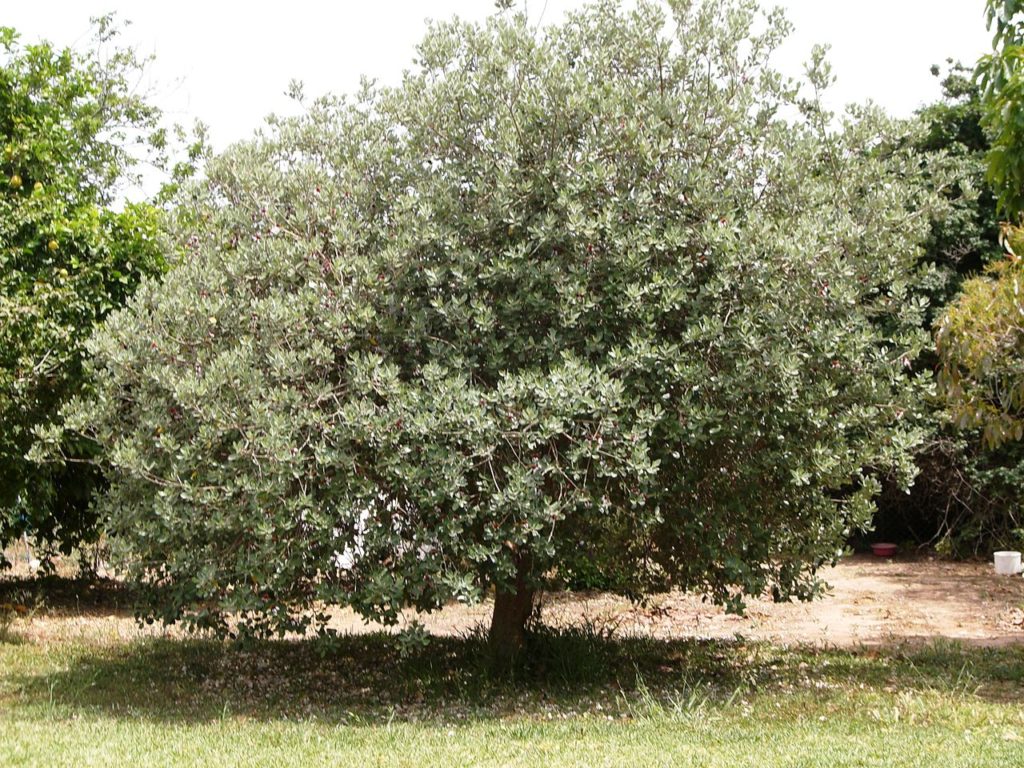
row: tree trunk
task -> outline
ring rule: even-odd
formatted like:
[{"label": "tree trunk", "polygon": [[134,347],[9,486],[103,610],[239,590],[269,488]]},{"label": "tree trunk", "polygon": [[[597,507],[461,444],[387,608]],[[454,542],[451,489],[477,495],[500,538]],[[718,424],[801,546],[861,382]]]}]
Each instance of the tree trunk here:
[{"label": "tree trunk", "polygon": [[514,670],[520,660],[525,640],[526,623],[533,609],[534,590],[527,585],[525,575],[526,568],[520,564],[513,591],[496,591],[489,637],[490,651],[494,670],[499,673],[506,674]]}]

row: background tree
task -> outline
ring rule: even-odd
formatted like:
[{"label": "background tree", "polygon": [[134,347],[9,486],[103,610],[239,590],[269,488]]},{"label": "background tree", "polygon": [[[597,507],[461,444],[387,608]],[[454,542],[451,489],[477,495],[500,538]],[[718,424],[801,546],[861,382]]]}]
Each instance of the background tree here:
[{"label": "background tree", "polygon": [[1000,208],[1008,218],[1016,220],[1024,207],[1024,21],[1022,17],[1024,6],[1023,0],[985,0],[986,27],[993,33],[993,52],[979,59],[977,74],[983,87],[984,111],[984,123],[989,132],[991,147],[988,157],[988,175],[993,188],[997,193]]},{"label": "background tree", "polygon": [[[916,113],[926,128],[914,143],[914,150],[946,165],[945,172],[956,180],[945,192],[950,207],[931,223],[920,262],[917,288],[930,304],[923,322],[929,331],[958,293],[965,280],[979,275],[986,265],[1003,258],[997,239],[998,221],[995,196],[987,179],[989,140],[983,126],[982,90],[969,69],[950,61],[944,70],[933,66],[933,74],[941,79],[942,98]],[[917,410],[920,427],[929,435],[916,450],[914,461],[919,470],[908,494],[896,478],[884,481],[872,535],[883,539],[931,544],[951,553],[972,554],[1016,526],[1011,510],[1017,507],[1016,494],[1006,497],[1007,486],[988,474],[1006,459],[982,448],[977,436],[956,428],[943,397],[924,391]],[[919,364],[921,368],[938,367],[938,357],[932,350],[923,355]]]},{"label": "background tree", "polygon": [[942,155],[942,162],[949,163],[945,175],[956,180],[944,190],[950,206],[931,225],[921,258],[922,268],[931,272],[922,276],[921,285],[929,300],[928,327],[941,315],[942,308],[958,293],[963,280],[976,275],[1002,255],[995,237],[998,231],[996,197],[986,175],[990,144],[983,125],[984,113],[981,87],[974,78],[974,71],[950,60],[944,70],[934,66],[931,73],[941,80],[941,99],[919,110],[917,116],[926,126],[913,146],[921,154]]},{"label": "background tree", "polygon": [[33,443],[33,431],[54,422],[65,402],[88,389],[82,367],[84,344],[94,325],[126,300],[144,275],[160,273],[166,263],[158,240],[157,213],[150,205],[126,204],[118,211],[110,206],[142,155],[132,147],[159,148],[164,142],[157,111],[134,93],[141,64],[130,51],[110,48],[116,30],[109,17],[97,21],[95,47],[84,54],[46,44],[22,45],[14,29],[0,28],[0,469],[0,564],[4,564],[1,546],[26,531],[40,541],[59,542],[64,552],[95,534],[95,519],[88,502],[101,480],[96,468],[79,462],[88,456],[89,447],[79,441],[65,446],[68,463],[38,465],[25,458]]},{"label": "background tree", "polygon": [[983,123],[992,139],[988,158],[988,179],[997,196],[1000,211],[1007,219],[1000,242],[1007,247],[1006,257],[991,264],[984,274],[965,283],[961,295],[947,309],[936,326],[936,343],[941,362],[939,384],[955,423],[984,446],[975,472],[988,496],[983,508],[995,508],[1001,523],[985,542],[1006,547],[1015,538],[1024,539],[1020,510],[1024,501],[1024,447],[1021,443],[1022,430],[1021,389],[1024,384],[1022,357],[1024,342],[1019,317],[1024,308],[1019,296],[1021,234],[1017,225],[1024,202],[1024,100],[1021,57],[1024,52],[1024,8],[1018,0],[986,0],[986,16],[989,29],[994,32],[993,53],[979,60],[977,75],[983,87]]},{"label": "background tree", "polygon": [[98,442],[112,474],[106,509],[135,575],[155,588],[146,615],[218,630],[260,634],[325,627],[320,605],[346,603],[367,617],[392,623],[406,604],[430,611],[450,600],[476,601],[495,588],[491,638],[499,659],[516,656],[537,588],[584,563],[615,589],[635,596],[674,585],[697,589],[736,610],[748,594],[811,598],[820,588],[815,569],[838,558],[848,534],[870,521],[878,471],[911,471],[907,451],[919,438],[904,418],[920,381],[906,371],[928,340],[922,326],[927,303],[911,293],[928,219],[943,202],[927,189],[941,169],[923,169],[909,130],[872,110],[854,110],[835,132],[815,96],[830,80],[819,52],[803,91],[765,63],[789,28],[777,12],[762,18],[752,2],[676,3],[670,20],[652,3],[627,12],[605,1],[538,33],[519,15],[501,14],[483,24],[435,24],[418,49],[417,65],[395,89],[367,85],[353,101],[322,100],[302,119],[272,121],[266,132],[218,157],[184,207],[196,228],[189,253],[160,283],[148,281],[90,342],[96,392],[70,410],[68,426]]},{"label": "background tree", "polygon": [[995,449],[1008,442],[1019,441],[1024,437],[1024,322],[1024,304],[1020,297],[1020,285],[1024,274],[1016,250],[1024,244],[1024,238],[1018,228],[1007,228],[1008,258],[994,264],[985,274],[967,282],[956,302],[948,308],[937,330],[937,345],[943,360],[942,379],[943,388],[961,427],[979,427],[986,446]]},{"label": "background tree", "polygon": [[1024,245],[1020,228],[1007,225],[1004,231],[1008,256],[990,266],[985,273],[966,282],[958,299],[949,305],[936,328],[936,344],[940,355],[939,384],[953,422],[974,449],[973,460],[966,466],[971,483],[965,496],[971,507],[971,514],[963,518],[960,539],[974,539],[986,548],[999,548],[1024,544],[1024,442],[1024,402],[1021,391],[1024,386],[1024,327],[1020,321],[1024,308],[1020,295],[1020,284],[1024,276],[1017,250]]}]

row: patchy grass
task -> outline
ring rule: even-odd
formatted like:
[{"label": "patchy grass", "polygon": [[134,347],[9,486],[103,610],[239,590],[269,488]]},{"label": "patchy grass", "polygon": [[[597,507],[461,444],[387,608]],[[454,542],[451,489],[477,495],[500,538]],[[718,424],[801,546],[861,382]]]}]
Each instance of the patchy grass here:
[{"label": "patchy grass", "polygon": [[[87,638],[41,643],[13,625],[9,642],[0,643],[0,755],[5,766],[180,765],[432,765],[927,766],[1014,765],[1024,752],[1024,648],[977,649],[944,642],[916,648],[847,651],[779,648],[763,644],[613,638],[584,627],[541,631],[531,639],[527,665],[516,680],[495,681],[489,676],[481,637],[436,638],[424,649],[404,657],[387,635],[360,635],[334,641],[273,642],[242,646],[205,640]],[[61,598],[53,597],[51,610],[60,612]]]}]

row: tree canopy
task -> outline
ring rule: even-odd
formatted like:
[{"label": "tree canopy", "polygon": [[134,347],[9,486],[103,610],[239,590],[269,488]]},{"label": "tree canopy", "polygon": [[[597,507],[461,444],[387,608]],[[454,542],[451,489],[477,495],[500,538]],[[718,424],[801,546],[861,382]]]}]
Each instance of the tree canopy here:
[{"label": "tree canopy", "polygon": [[933,154],[950,164],[945,173],[954,180],[944,191],[951,205],[931,224],[931,232],[924,245],[923,262],[934,267],[933,273],[922,278],[922,285],[929,300],[928,327],[932,325],[943,309],[957,294],[964,279],[976,275],[990,262],[999,260],[1003,254],[997,242],[998,220],[995,194],[987,181],[986,174],[990,143],[983,126],[984,110],[981,86],[974,80],[973,71],[956,62],[948,61],[946,68],[932,67],[933,75],[940,79],[942,98],[915,113],[926,128],[914,145],[917,152]]},{"label": "tree canopy", "polygon": [[504,656],[518,648],[535,589],[578,568],[597,569],[612,588],[636,596],[673,585],[697,589],[738,610],[746,593],[808,598],[820,588],[815,569],[838,558],[849,533],[869,522],[880,470],[911,471],[906,451],[918,437],[903,417],[920,381],[910,368],[928,339],[922,325],[926,302],[910,289],[927,221],[942,200],[929,191],[911,130],[872,109],[854,109],[835,124],[816,99],[831,77],[819,51],[804,82],[791,81],[769,67],[768,57],[789,30],[780,13],[762,14],[747,0],[695,3],[675,0],[669,11],[646,1],[629,11],[603,1],[539,31],[518,14],[500,13],[483,24],[435,23],[417,50],[416,65],[396,88],[366,84],[354,99],[320,99],[302,118],[273,120],[265,131],[216,159],[182,204],[194,226],[188,252],[162,282],[146,281],[124,311],[114,312],[89,344],[96,391],[69,411],[68,425],[100,445],[111,475],[105,510],[136,574],[159,591],[148,616],[256,635],[324,627],[324,603],[349,604],[366,617],[391,622],[406,604],[430,611],[450,600],[478,601],[492,585],[497,595],[492,637]]},{"label": "tree canopy", "polygon": [[979,60],[977,73],[983,88],[985,126],[990,134],[991,148],[988,157],[988,175],[993,187],[997,191],[1000,208],[1008,218],[1016,219],[1024,209],[1024,18],[1024,3],[1019,0],[985,0],[985,15],[988,28],[993,34],[993,51]]}]

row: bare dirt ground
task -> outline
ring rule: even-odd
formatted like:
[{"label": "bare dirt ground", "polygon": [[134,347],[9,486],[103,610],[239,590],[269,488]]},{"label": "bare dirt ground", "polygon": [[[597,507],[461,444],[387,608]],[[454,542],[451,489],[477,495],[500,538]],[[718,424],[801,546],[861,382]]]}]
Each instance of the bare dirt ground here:
[{"label": "bare dirt ground", "polygon": [[[958,563],[927,559],[886,559],[857,554],[822,574],[833,589],[827,597],[812,603],[775,604],[768,600],[750,600],[745,616],[727,615],[722,609],[703,602],[699,596],[676,592],[654,598],[647,607],[635,606],[625,599],[601,593],[545,595],[542,610],[544,622],[554,625],[589,623],[598,629],[663,638],[742,638],[785,644],[847,647],[897,644],[947,639],[974,645],[1024,644],[1024,578],[997,576],[989,563]],[[472,607],[453,606],[437,614],[417,617],[432,633],[443,634],[464,632],[488,621],[490,605]],[[349,611],[338,611],[333,624],[343,631],[359,631],[364,625]]]},{"label": "bare dirt ground", "polygon": [[[695,596],[676,592],[654,598],[648,606],[636,606],[624,599],[602,593],[546,594],[541,609],[545,623],[556,625],[588,623],[600,630],[662,638],[742,638],[782,644],[844,647],[893,645],[946,639],[979,646],[1024,645],[1024,578],[997,576],[988,562],[957,563],[925,558],[884,559],[857,554],[822,574],[832,587],[830,595],[812,603],[775,604],[760,599],[749,602],[746,617],[733,616]],[[157,627],[138,627],[127,605],[110,605],[108,599],[94,604],[87,599],[49,606],[44,602],[31,617],[22,620],[21,635],[42,642],[76,638],[119,642],[141,636],[177,634]],[[475,607],[454,605],[432,615],[409,615],[408,620],[418,619],[434,634],[462,634],[487,623],[490,607],[487,603]],[[376,629],[348,610],[336,610],[331,624],[341,632],[363,632]]]}]

